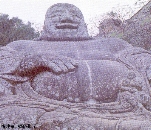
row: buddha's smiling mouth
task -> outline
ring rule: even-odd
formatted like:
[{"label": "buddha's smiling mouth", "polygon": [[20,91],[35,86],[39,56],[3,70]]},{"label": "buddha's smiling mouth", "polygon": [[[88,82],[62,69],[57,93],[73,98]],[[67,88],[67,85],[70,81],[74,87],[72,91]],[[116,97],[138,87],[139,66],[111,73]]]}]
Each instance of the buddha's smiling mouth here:
[{"label": "buddha's smiling mouth", "polygon": [[78,24],[68,23],[62,23],[55,26],[57,27],[55,28],[60,29],[78,29]]}]

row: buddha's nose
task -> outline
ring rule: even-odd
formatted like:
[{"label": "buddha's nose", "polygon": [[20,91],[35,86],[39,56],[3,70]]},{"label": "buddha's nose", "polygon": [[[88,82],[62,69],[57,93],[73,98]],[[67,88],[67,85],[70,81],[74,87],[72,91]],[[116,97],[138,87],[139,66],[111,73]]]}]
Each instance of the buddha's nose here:
[{"label": "buddha's nose", "polygon": [[67,9],[64,14],[64,16],[61,20],[62,23],[73,23],[73,17]]}]

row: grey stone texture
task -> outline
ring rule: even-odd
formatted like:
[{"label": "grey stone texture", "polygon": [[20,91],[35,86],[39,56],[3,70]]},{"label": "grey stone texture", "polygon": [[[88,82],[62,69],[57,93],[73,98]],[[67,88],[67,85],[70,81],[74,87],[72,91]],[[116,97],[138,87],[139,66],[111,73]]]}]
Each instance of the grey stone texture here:
[{"label": "grey stone texture", "polygon": [[84,18],[82,12],[75,6],[70,4],[64,3],[63,7],[61,2],[50,7],[47,11],[45,16],[44,27],[43,32],[40,38],[42,40],[53,40],[57,41],[68,40],[76,40],[80,39],[81,40],[88,39],[89,37],[88,35],[86,23],[84,22]]},{"label": "grey stone texture", "polygon": [[[88,35],[87,31],[81,11],[73,5],[67,3],[63,4],[59,3],[49,8],[46,14],[44,30],[42,36],[36,41],[31,41],[23,40],[13,42],[4,47],[0,47],[0,124],[31,124],[32,126],[36,126],[35,130],[70,130],[89,130],[87,129],[96,130],[126,130],[146,130],[151,128],[151,90],[150,86],[151,80],[151,53],[143,49],[134,47],[121,39],[111,38],[92,39]],[[63,22],[59,20],[63,18]],[[53,21],[54,18],[58,20]],[[78,18],[79,22],[76,22]]]}]

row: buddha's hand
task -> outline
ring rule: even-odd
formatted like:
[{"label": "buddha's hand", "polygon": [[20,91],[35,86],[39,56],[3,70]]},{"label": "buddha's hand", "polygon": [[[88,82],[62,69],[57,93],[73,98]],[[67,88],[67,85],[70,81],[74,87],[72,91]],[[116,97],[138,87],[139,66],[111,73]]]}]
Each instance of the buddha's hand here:
[{"label": "buddha's hand", "polygon": [[67,57],[61,56],[53,56],[55,57],[51,57],[45,58],[45,56],[43,62],[44,60],[45,64],[51,69],[49,70],[56,74],[60,74],[69,72],[73,71],[78,67],[78,63],[77,61]]},{"label": "buddha's hand", "polygon": [[55,74],[60,74],[70,72],[75,70],[78,66],[78,62],[70,58],[62,56],[54,56],[46,54],[42,55],[43,54],[37,54],[39,55],[35,55],[24,57],[21,61],[19,65],[13,73],[14,73],[23,77],[25,76],[30,77],[32,77],[40,73],[41,72],[47,71],[51,72]]}]

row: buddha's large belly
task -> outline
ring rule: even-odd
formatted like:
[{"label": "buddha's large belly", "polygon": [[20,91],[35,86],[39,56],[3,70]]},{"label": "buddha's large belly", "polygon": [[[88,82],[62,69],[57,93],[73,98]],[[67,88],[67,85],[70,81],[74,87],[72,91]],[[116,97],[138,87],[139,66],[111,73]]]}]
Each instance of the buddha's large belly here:
[{"label": "buddha's large belly", "polygon": [[36,92],[37,91],[40,94],[52,99],[61,100],[66,100],[72,102],[82,102],[87,101],[90,99],[94,99],[101,102],[111,102],[116,100],[120,85],[121,85],[121,80],[126,77],[129,71],[127,67],[124,65],[115,61],[103,60],[99,61],[93,60],[95,61],[83,61],[79,62],[79,66],[78,67],[75,71],[64,74],[58,75],[54,75],[53,73],[49,72],[45,72],[40,74],[36,76],[32,83],[32,86]]}]

